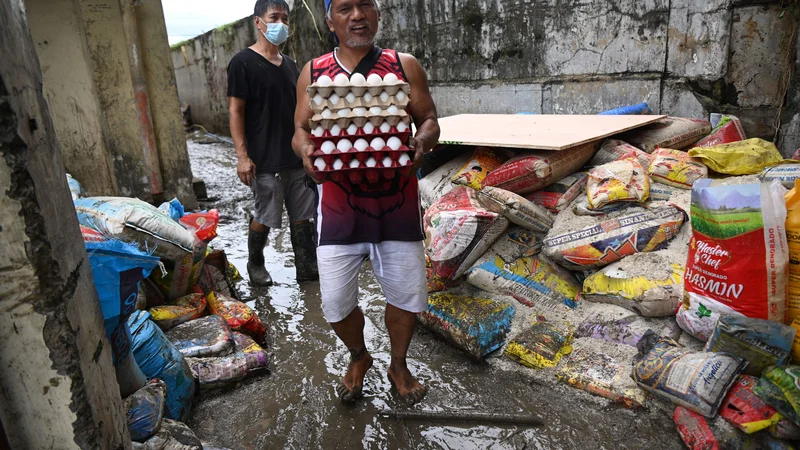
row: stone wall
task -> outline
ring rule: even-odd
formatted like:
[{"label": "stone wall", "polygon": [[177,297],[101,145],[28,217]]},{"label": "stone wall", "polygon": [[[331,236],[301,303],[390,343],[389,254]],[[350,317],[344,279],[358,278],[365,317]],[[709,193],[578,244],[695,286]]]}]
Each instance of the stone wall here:
[{"label": "stone wall", "polygon": [[[428,71],[440,116],[464,113],[492,113],[589,114],[646,100],[655,112],[690,117],[707,117],[711,111],[738,114],[750,136],[774,139],[779,123],[782,152],[789,155],[800,146],[800,90],[797,75],[799,44],[797,20],[791,12],[784,13],[779,1],[701,0],[431,0],[427,1],[383,0],[379,45],[413,53]],[[227,122],[224,93],[212,99],[205,93],[224,81],[224,73],[216,72],[212,83],[198,70],[191,67],[202,53],[204,62],[223,67],[229,55],[218,52],[218,42],[206,35],[188,42],[191,53],[179,50],[173,52],[181,102],[191,104],[197,122],[225,132]],[[246,19],[240,24],[236,49],[253,42],[254,32],[245,28]],[[294,39],[316,40],[313,29],[305,28]],[[181,78],[194,81],[192,88],[185,89]],[[322,25],[323,15],[317,12],[317,22]]]}]

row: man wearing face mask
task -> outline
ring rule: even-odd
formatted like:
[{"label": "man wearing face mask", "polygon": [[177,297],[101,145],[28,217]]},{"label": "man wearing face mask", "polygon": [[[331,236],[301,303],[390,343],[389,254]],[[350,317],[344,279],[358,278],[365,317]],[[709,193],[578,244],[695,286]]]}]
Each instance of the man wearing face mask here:
[{"label": "man wearing face mask", "polygon": [[294,154],[291,144],[294,131],[293,121],[297,97],[296,87],[299,74],[297,64],[279,49],[289,36],[288,21],[289,7],[285,0],[257,0],[254,10],[254,22],[259,34],[257,43],[233,56],[228,67],[228,87],[230,127],[237,155],[237,172],[241,181],[253,191],[255,199],[255,213],[249,224],[247,269],[251,285],[268,286],[272,284],[272,278],[265,266],[263,251],[267,241],[270,228],[281,228],[284,203],[289,216],[292,245],[295,256],[297,281],[310,281],[318,278],[313,226],[309,220],[314,217],[316,205],[315,192],[306,186],[302,161]]}]

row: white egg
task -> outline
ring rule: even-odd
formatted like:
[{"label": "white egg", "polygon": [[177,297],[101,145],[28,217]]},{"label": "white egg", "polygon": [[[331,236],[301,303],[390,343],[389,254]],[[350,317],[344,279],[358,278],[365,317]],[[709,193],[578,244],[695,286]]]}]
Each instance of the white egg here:
[{"label": "white egg", "polygon": [[405,101],[406,97],[407,97],[404,91],[400,90],[399,90],[396,95],[395,97],[398,102],[402,102]]},{"label": "white egg", "polygon": [[387,142],[387,146],[393,150],[397,150],[402,146],[402,142],[399,138],[392,136],[394,137],[389,138]]},{"label": "white egg", "polygon": [[394,84],[398,82],[399,80],[396,74],[392,73],[387,73],[383,79],[384,82],[388,84]]},{"label": "white egg", "polygon": [[338,111],[338,115],[341,117],[348,117],[352,111],[351,110],[350,108],[345,108]]},{"label": "white egg", "polygon": [[320,125],[319,124],[312,132],[313,136],[318,137],[319,137],[323,136],[324,132],[324,128]]},{"label": "white egg", "polygon": [[387,156],[383,158],[382,163],[383,166],[389,168],[387,167],[391,167],[392,163],[392,159],[388,156]]},{"label": "white egg", "polygon": [[330,132],[332,136],[339,136],[341,133],[341,128],[338,124],[334,124],[331,128]]},{"label": "white egg", "polygon": [[389,101],[390,97],[390,96],[387,91],[382,91],[379,98],[380,98],[381,101],[385,103]]},{"label": "white egg", "polygon": [[370,122],[367,122],[362,128],[365,134],[373,134],[375,130],[375,129],[374,125]]},{"label": "white egg", "polygon": [[325,141],[321,146],[321,151],[326,154],[331,154],[336,147],[336,145],[331,141]]},{"label": "white egg", "polygon": [[339,103],[340,99],[339,95],[335,94],[337,93],[332,93],[329,98],[330,103],[331,105],[335,105]]},{"label": "white egg", "polygon": [[353,146],[357,151],[362,152],[366,150],[369,146],[369,143],[364,139],[363,138],[356,140],[356,141],[353,145]]},{"label": "white egg", "polygon": [[351,150],[353,146],[350,140],[346,139],[343,139],[339,141],[337,145],[337,149],[341,152],[345,153]]},{"label": "white egg", "polygon": [[356,124],[352,123],[348,126],[348,127],[346,131],[347,135],[353,136],[357,134],[358,128]]},{"label": "white egg", "polygon": [[350,80],[351,84],[355,86],[361,86],[365,85],[367,81],[365,77],[361,74],[359,73],[355,73],[351,76]]},{"label": "white egg", "polygon": [[405,122],[399,122],[396,128],[397,128],[398,132],[404,132],[408,130],[408,124],[407,126]]},{"label": "white egg", "polygon": [[313,98],[313,100],[314,104],[319,105],[320,105],[323,103],[324,99],[320,94],[316,94]]},{"label": "white egg", "polygon": [[317,85],[324,87],[330,86],[332,82],[331,78],[325,75],[321,76],[317,79]]},{"label": "white egg", "polygon": [[381,124],[380,129],[380,131],[383,133],[389,133],[391,129],[391,125],[386,121],[385,121]]},{"label": "white egg", "polygon": [[333,164],[333,169],[338,171],[339,170],[343,169],[344,163],[338,158],[337,157]]},{"label": "white egg", "polygon": [[369,109],[370,114],[375,115],[380,115],[382,110],[381,109],[379,106],[374,106]]},{"label": "white egg", "polygon": [[372,168],[376,167],[377,163],[375,159],[373,157],[369,157],[365,162],[365,165],[370,168]]},{"label": "white egg", "polygon": [[321,113],[322,118],[327,119],[331,118],[333,116],[333,112],[330,109],[326,108]]},{"label": "white egg", "polygon": [[408,154],[404,153],[399,157],[398,162],[399,164],[403,166],[411,164],[411,160]]},{"label": "white egg", "polygon": [[358,117],[365,117],[367,113],[367,109],[363,107],[355,107],[357,108],[353,108],[353,113]]},{"label": "white egg", "polygon": [[355,158],[351,160],[349,164],[349,167],[354,169],[360,167],[360,163],[357,158],[356,160]]},{"label": "white egg", "polygon": [[341,73],[337,75],[336,76],[333,81],[333,84],[340,87],[348,85],[349,81],[349,79],[346,74],[342,73]]},{"label": "white egg", "polygon": [[367,84],[370,86],[377,86],[381,84],[382,82],[380,75],[373,73],[374,74],[370,74],[367,78]]},{"label": "white egg", "polygon": [[354,93],[352,92],[348,92],[345,98],[347,104],[352,104],[356,101],[356,97]]},{"label": "white egg", "polygon": [[386,143],[382,138],[378,137],[372,140],[370,144],[371,147],[376,150],[382,150],[385,146],[386,148]]},{"label": "white egg", "polygon": [[373,97],[369,92],[365,92],[363,96],[362,95],[362,100],[366,103],[368,103],[372,101]]},{"label": "white egg", "polygon": [[314,161],[314,165],[317,170],[322,171],[326,168],[326,163],[323,158],[319,157],[317,157]]},{"label": "white egg", "polygon": [[399,115],[400,110],[399,109],[396,105],[390,105],[387,109],[390,115]]}]

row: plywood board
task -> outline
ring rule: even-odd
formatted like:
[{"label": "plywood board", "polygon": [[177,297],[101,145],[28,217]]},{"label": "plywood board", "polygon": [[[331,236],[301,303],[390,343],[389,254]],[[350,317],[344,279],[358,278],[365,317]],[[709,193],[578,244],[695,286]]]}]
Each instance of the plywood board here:
[{"label": "plywood board", "polygon": [[441,134],[439,141],[441,145],[450,144],[548,150],[562,150],[610,136],[648,124],[665,117],[661,115],[631,115],[627,116],[595,115],[478,115],[464,114],[439,119]]}]

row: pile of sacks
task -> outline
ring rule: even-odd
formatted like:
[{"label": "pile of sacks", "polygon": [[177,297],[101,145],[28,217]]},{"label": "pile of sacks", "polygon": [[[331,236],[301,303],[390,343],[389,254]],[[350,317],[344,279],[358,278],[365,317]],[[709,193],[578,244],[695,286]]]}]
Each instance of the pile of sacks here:
[{"label": "pile of sacks", "polygon": [[269,355],[265,349],[266,327],[254,311],[238,299],[233,283],[239,276],[222,251],[213,250],[209,244],[216,235],[219,213],[215,210],[187,214],[176,199],[157,208],[136,199],[116,197],[86,197],[78,182],[68,178],[100,302],[106,332],[112,347],[112,356],[121,395],[125,400],[129,429],[135,448],[202,448],[202,444],[184,422],[188,418],[195,395],[199,392],[229,385],[252,375],[269,373]]},{"label": "pile of sacks", "polygon": [[669,117],[600,142],[589,143],[558,152],[483,148],[443,150],[457,155],[420,179],[426,238],[429,308],[419,319],[422,324],[480,361],[498,349],[504,357],[491,359],[499,364],[519,363],[537,379],[570,386],[630,408],[677,404],[674,417],[679,432],[689,448],[711,448],[733,438],[745,443],[757,431],[759,443],[769,439],[800,439],[800,367],[790,366],[795,333],[791,320],[800,314],[800,302],[787,302],[789,254],[786,201],[794,195],[784,189],[800,177],[800,166],[784,160],[772,143],[759,139],[747,139],[737,117],[724,116],[715,124],[702,120]]}]

